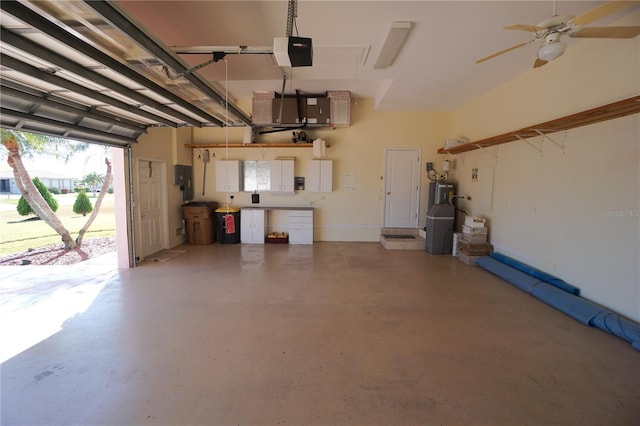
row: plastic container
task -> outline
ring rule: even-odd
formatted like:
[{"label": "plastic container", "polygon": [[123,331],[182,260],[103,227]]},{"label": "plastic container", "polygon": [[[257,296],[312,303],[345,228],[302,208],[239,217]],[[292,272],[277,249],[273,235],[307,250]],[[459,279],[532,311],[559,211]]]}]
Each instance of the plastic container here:
[{"label": "plastic container", "polygon": [[222,244],[233,244],[240,243],[240,209],[236,207],[224,206],[226,207],[221,207],[215,210],[216,218],[216,234],[218,242]]},{"label": "plastic container", "polygon": [[455,208],[451,205],[441,204],[439,205],[434,205],[429,211],[427,215],[425,250],[431,254],[448,254],[452,253],[453,239],[453,228],[455,216]]}]

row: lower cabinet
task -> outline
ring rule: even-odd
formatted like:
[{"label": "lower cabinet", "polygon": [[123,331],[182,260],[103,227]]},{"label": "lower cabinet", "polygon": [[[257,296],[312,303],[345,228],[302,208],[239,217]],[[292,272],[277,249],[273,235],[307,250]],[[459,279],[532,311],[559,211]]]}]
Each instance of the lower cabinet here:
[{"label": "lower cabinet", "polygon": [[289,244],[313,244],[313,210],[289,210]]},{"label": "lower cabinet", "polygon": [[267,225],[267,214],[265,210],[261,209],[240,209],[241,217],[241,230],[240,237],[242,243],[251,243],[264,244],[265,240]]}]

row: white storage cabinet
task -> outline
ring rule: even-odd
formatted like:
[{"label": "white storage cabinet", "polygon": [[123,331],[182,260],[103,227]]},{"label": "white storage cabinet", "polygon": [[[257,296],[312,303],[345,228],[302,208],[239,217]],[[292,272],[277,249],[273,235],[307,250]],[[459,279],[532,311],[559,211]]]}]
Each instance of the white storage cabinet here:
[{"label": "white storage cabinet", "polygon": [[264,244],[265,240],[267,225],[267,212],[262,209],[254,209],[244,208],[240,210],[241,218],[241,224],[240,235],[241,243],[247,243]]},{"label": "white storage cabinet", "polygon": [[270,168],[270,192],[289,193],[294,193],[294,160],[272,160],[269,162]]},{"label": "white storage cabinet", "polygon": [[289,210],[289,244],[313,244],[313,210]]},{"label": "white storage cabinet", "polygon": [[332,192],[332,186],[333,164],[332,160],[310,160],[309,166],[307,190],[310,192]]},{"label": "white storage cabinet", "polygon": [[215,187],[217,192],[237,192],[241,190],[242,174],[241,162],[236,160],[219,160],[215,162]]}]

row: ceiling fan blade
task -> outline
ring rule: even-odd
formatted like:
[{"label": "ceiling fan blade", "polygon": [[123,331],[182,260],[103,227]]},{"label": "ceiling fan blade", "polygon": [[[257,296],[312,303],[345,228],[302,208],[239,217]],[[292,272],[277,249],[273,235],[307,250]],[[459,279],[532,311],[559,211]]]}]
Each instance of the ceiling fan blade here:
[{"label": "ceiling fan blade", "polygon": [[533,68],[538,68],[548,63],[548,61],[545,61],[538,58],[537,57],[534,63]]},{"label": "ceiling fan blade", "polygon": [[495,53],[486,57],[480,59],[476,61],[476,63],[480,63],[488,60],[498,56],[500,55],[530,44],[530,43],[535,40],[532,40],[525,42],[512,46],[508,48]]},{"label": "ceiling fan blade", "polygon": [[503,29],[510,30],[514,30],[530,32],[537,33],[535,32],[546,31],[547,29],[548,28],[531,25],[517,24],[513,24],[515,25],[510,25],[503,28]]},{"label": "ceiling fan blade", "polygon": [[632,38],[640,35],[640,26],[619,26],[617,27],[586,27],[579,30],[572,34],[571,37],[582,38]]},{"label": "ceiling fan blade", "polygon": [[623,10],[638,5],[638,1],[628,1],[614,0],[583,13],[573,18],[570,23],[576,26],[581,26]]}]

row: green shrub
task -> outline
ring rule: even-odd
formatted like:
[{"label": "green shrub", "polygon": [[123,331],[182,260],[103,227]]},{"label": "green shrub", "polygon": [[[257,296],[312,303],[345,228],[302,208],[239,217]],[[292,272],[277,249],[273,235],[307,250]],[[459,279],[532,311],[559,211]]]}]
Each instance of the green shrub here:
[{"label": "green shrub", "polygon": [[[39,179],[38,177],[33,178],[33,183],[47,203],[54,212],[58,210],[58,204],[50,192],[46,187]],[[22,216],[26,216],[31,214],[35,214],[31,207],[21,195],[17,205],[17,209],[18,213]]]},{"label": "green shrub", "polygon": [[109,188],[108,190],[108,194],[112,194],[114,193],[114,189],[113,188]]},{"label": "green shrub", "polygon": [[69,193],[69,189],[67,188],[62,188],[61,190],[60,188],[61,194],[67,194]]},{"label": "green shrub", "polygon": [[88,213],[92,212],[93,208],[91,202],[88,197],[85,191],[81,191],[78,195],[75,202],[73,206],[73,211],[77,214],[82,214],[84,217]]},{"label": "green shrub", "polygon": [[55,187],[52,187],[48,188],[49,192],[54,195],[59,195],[61,192],[59,188]]}]

